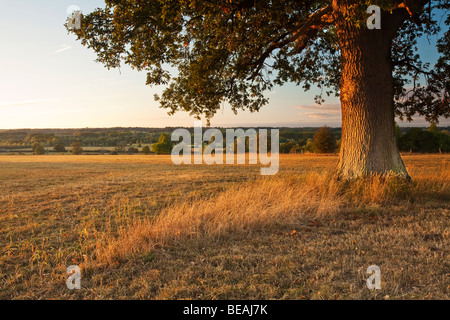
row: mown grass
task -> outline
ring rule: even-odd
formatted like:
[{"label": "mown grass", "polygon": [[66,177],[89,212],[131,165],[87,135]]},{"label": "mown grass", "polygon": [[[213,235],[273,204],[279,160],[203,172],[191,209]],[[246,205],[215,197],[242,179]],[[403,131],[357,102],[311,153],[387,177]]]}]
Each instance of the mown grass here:
[{"label": "mown grass", "polygon": [[[0,182],[2,186],[0,205],[1,256],[0,263],[0,299],[125,299],[414,299],[449,299],[449,251],[450,155],[408,155],[403,158],[414,181],[410,183],[394,178],[373,177],[350,184],[336,181],[332,174],[337,158],[333,156],[283,155],[279,174],[271,177],[260,177],[259,166],[174,166],[166,156],[0,156]],[[82,290],[69,291],[65,285],[67,265],[78,264],[82,270]],[[366,269],[371,264],[380,265],[382,274],[382,290],[371,291],[365,287]]]}]

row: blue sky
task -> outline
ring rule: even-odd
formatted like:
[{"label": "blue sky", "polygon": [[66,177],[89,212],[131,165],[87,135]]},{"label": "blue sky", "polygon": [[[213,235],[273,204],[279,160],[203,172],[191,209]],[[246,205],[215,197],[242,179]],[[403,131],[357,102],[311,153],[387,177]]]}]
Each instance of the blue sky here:
[{"label": "blue sky", "polygon": [[[64,27],[68,7],[76,5],[84,12],[90,12],[97,7],[103,7],[105,2],[97,0],[0,0],[0,39],[1,43],[0,60],[0,129],[19,128],[73,128],[96,127],[138,127],[193,126],[194,119],[186,113],[179,113],[169,117],[166,110],[159,108],[158,103],[153,100],[153,94],[162,92],[163,87],[150,87],[145,85],[146,75],[124,66],[120,70],[108,70],[94,61],[96,57],[94,53],[81,45],[73,35],[68,35]],[[236,116],[226,106],[211,121],[212,126],[320,126],[325,125],[340,126],[340,111],[338,98],[330,98],[323,106],[315,106],[313,98],[316,91],[303,92],[302,88],[294,85],[286,85],[282,87],[277,87],[269,93],[270,103],[257,113],[241,112]],[[424,59],[433,61],[435,57],[433,50],[434,38],[431,46],[424,40]],[[425,125],[424,121],[420,120],[412,123],[403,123],[403,125]],[[449,125],[450,121],[442,121],[441,125]]]}]

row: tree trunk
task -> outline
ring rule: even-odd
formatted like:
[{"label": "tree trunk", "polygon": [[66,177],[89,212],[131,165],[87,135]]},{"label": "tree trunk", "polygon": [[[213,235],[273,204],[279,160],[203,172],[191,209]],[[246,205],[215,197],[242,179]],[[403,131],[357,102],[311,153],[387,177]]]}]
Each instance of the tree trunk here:
[{"label": "tree trunk", "polygon": [[394,107],[394,91],[392,71],[391,48],[392,40],[401,24],[401,21],[394,21],[394,16],[383,12],[381,19],[381,30],[369,30],[364,22],[358,29],[352,21],[344,18],[353,15],[348,10],[351,1],[333,1],[337,33],[341,52],[342,73],[340,88],[340,96],[342,115],[342,136],[338,172],[340,178],[348,180],[375,174],[385,175],[391,173],[410,179],[399,152],[395,136]]}]

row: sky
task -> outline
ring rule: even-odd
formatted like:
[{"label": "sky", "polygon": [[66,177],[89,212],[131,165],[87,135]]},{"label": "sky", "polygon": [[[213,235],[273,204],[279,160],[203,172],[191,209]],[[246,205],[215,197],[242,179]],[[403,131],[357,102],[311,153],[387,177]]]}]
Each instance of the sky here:
[{"label": "sky", "polygon": [[[145,85],[147,74],[132,69],[125,65],[119,70],[115,69],[109,70],[102,65],[95,62],[96,56],[94,52],[82,46],[80,42],[75,40],[75,36],[67,33],[64,25],[69,7],[78,6],[85,14],[105,5],[103,1],[95,0],[0,0],[0,129],[29,128],[82,128],[127,127],[192,127],[195,119],[187,113],[179,112],[171,116],[155,102],[153,97],[155,93],[162,93],[164,87],[152,87]],[[324,105],[318,106],[314,104],[315,89],[305,93],[300,86],[288,84],[281,87],[276,87],[268,93],[269,103],[256,113],[241,111],[236,116],[226,105],[211,121],[211,126],[236,127],[279,126],[298,127],[327,125],[333,127],[340,127],[340,106],[338,98],[329,97]],[[426,60],[435,60],[434,45],[436,39],[431,39],[431,45],[426,41],[421,41],[424,45],[423,55]],[[420,118],[411,123],[400,122],[400,126],[427,126],[426,122]],[[439,125],[450,125],[450,120],[442,120]]]}]

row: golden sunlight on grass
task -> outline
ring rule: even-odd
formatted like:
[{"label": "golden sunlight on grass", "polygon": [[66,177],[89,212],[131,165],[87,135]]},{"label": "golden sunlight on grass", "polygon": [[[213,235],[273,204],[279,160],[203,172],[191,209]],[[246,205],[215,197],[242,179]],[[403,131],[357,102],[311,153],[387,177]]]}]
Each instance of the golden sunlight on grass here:
[{"label": "golden sunlight on grass", "polygon": [[[82,299],[347,299],[352,298],[371,299],[448,299],[448,286],[450,176],[449,155],[407,155],[403,157],[414,182],[409,183],[393,177],[381,178],[376,176],[350,184],[336,181],[332,175],[337,156],[303,155],[281,155],[279,174],[265,178],[259,175],[259,166],[205,166],[174,166],[166,156],[0,156],[0,182],[2,186],[0,197],[0,245],[2,252],[0,260],[0,298],[29,299],[41,298]],[[380,265],[382,272],[382,289],[372,293],[365,286],[365,269],[372,264]],[[65,286],[66,268],[70,265],[79,265],[82,270],[82,290],[70,291]]]},{"label": "golden sunlight on grass", "polygon": [[170,240],[185,238],[196,238],[204,236],[220,237],[230,233],[244,232],[249,235],[256,230],[268,230],[273,227],[288,226],[336,213],[343,207],[391,203],[396,205],[401,201],[413,201],[430,197],[448,196],[450,192],[449,170],[446,166],[442,171],[427,175],[417,176],[413,184],[394,177],[386,177],[375,176],[352,183],[338,182],[330,172],[321,174],[314,172],[303,175],[263,178],[242,185],[218,194],[214,194],[198,199],[192,199],[178,203],[167,208],[154,218],[140,220],[121,228],[116,239],[107,239],[106,244],[99,242],[100,246],[96,255],[98,260],[111,262],[115,259],[122,259],[134,253],[150,252],[156,246],[167,245]]},{"label": "golden sunlight on grass", "polygon": [[178,238],[196,238],[204,236],[220,237],[230,233],[243,232],[250,234],[254,231],[268,228],[278,225],[289,225],[297,223],[302,220],[336,212],[341,204],[338,194],[338,185],[326,174],[321,175],[314,173],[304,177],[295,177],[282,179],[272,178],[259,180],[228,190],[217,195],[212,195],[199,199],[191,199],[166,208],[155,218],[141,220],[123,228],[119,232],[117,239],[99,247],[98,260],[111,262],[112,258],[122,258],[136,252],[149,252],[157,245],[165,245],[171,240]]}]

